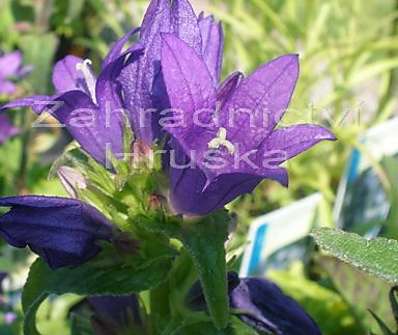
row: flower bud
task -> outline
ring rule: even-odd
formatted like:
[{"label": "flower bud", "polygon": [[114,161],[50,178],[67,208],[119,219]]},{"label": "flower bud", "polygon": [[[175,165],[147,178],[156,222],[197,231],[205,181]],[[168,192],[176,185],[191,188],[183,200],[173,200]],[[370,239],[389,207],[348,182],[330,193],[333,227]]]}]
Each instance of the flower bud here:
[{"label": "flower bud", "polygon": [[62,166],[58,169],[57,174],[67,193],[72,197],[77,198],[78,196],[78,191],[87,187],[86,179],[80,172],[75,169],[71,168],[67,166]]}]

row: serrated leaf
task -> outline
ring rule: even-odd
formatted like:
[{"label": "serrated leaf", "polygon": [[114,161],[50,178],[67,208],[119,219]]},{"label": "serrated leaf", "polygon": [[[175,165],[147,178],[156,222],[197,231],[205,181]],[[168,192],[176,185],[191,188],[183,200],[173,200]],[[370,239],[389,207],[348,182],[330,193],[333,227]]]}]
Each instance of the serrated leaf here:
[{"label": "serrated leaf", "polygon": [[364,238],[356,234],[350,233],[334,229],[324,228],[314,229],[312,234],[319,246],[327,252],[345,262],[359,269],[367,272],[394,284],[398,283],[398,241],[382,238],[378,238],[370,240]]},{"label": "serrated leaf", "polygon": [[168,256],[164,256],[147,262],[141,266],[121,264],[119,263],[106,265],[92,261],[73,269],[69,268],[65,268],[54,271],[49,268],[45,262],[39,259],[32,265],[27,282],[24,288],[22,298],[22,306],[25,314],[24,327],[24,335],[41,335],[36,326],[35,319],[38,309],[43,301],[51,294],[60,294],[72,293],[82,295],[120,295],[140,292],[155,287],[165,280],[171,267],[172,258]]}]

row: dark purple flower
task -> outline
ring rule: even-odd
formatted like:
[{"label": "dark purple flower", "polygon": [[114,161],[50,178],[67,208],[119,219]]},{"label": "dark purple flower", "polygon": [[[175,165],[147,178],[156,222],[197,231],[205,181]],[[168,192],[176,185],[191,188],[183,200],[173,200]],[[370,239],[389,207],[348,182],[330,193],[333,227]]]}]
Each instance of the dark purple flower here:
[{"label": "dark purple flower", "polygon": [[[303,124],[277,129],[276,127],[288,106],[295,87],[299,72],[298,55],[283,56],[263,65],[248,77],[244,79],[241,73],[232,74],[221,86],[217,87],[205,61],[197,52],[183,41],[172,34],[163,34],[162,71],[172,109],[171,114],[173,121],[165,125],[166,131],[173,137],[170,144],[174,152],[171,158],[171,199],[176,212],[194,215],[204,215],[223,206],[241,194],[251,192],[264,178],[275,180],[284,185],[288,183],[287,171],[279,165],[323,140],[335,140],[334,135],[325,128],[310,124]],[[183,163],[189,162],[191,166],[183,168]]]},{"label": "dark purple flower", "polygon": [[[240,279],[236,273],[230,272],[228,276],[230,306],[232,310],[233,314],[237,315],[241,320],[259,332],[270,333],[278,335],[322,335],[317,325],[296,301],[284,294],[277,285],[265,279],[253,278],[248,278]],[[205,301],[200,283],[196,283],[190,291],[187,298],[187,302],[190,308],[194,310],[202,310],[206,309]]]},{"label": "dark purple flower", "polygon": [[135,326],[138,327],[142,324],[140,316],[138,298],[134,295],[126,295],[122,296],[105,296],[91,297],[87,298],[87,303],[94,312],[93,319],[93,324],[97,333],[106,335],[115,334],[119,334],[119,331],[125,330]]},{"label": "dark purple flower", "polygon": [[16,88],[14,83],[10,80],[21,77],[28,72],[28,67],[22,67],[22,54],[18,51],[14,52],[10,53],[0,56],[0,95],[4,94],[9,95],[15,92]]},{"label": "dark purple flower", "polygon": [[197,18],[188,0],[152,0],[145,15],[141,28],[140,41],[145,48],[144,55],[136,62],[124,68],[119,79],[123,89],[126,107],[129,111],[131,122],[137,136],[148,144],[152,144],[153,140],[161,137],[161,127],[159,123],[161,111],[169,107],[169,103],[163,80],[160,63],[161,57],[161,33],[173,33],[184,41],[203,57],[214,80],[218,81],[220,76],[223,50],[223,34],[221,25],[215,22],[212,17],[206,17],[202,14]]},{"label": "dark purple flower", "polygon": [[0,144],[4,143],[5,141],[14,136],[18,134],[20,130],[12,125],[6,115],[0,115]]},{"label": "dark purple flower", "polygon": [[242,320],[256,330],[264,332],[272,332],[277,335],[322,335],[317,325],[295,300],[283,294],[279,287],[273,283],[265,279],[253,278],[238,279],[236,274],[235,285],[230,288],[230,302],[231,308],[237,310]]},{"label": "dark purple flower", "polygon": [[137,29],[130,32],[115,44],[104,61],[102,70],[98,78],[91,72],[91,60],[84,60],[74,56],[67,56],[55,65],[53,73],[53,83],[57,93],[53,96],[33,96],[20,99],[6,105],[1,109],[7,109],[23,107],[32,107],[35,112],[39,114],[46,110],[61,122],[65,126],[73,137],[82,147],[88,153],[100,163],[105,164],[107,149],[116,155],[123,153],[123,131],[125,126],[126,116],[124,112],[120,85],[116,80],[122,68],[137,59],[141,52],[141,48],[139,44],[122,52],[124,45]]},{"label": "dark purple flower", "polygon": [[71,308],[71,316],[76,315],[80,318],[86,316],[90,316],[93,329],[95,335],[117,335],[127,333],[141,334],[141,333],[145,332],[143,328],[144,326],[140,314],[140,308],[138,298],[135,294],[114,296],[89,296],[76,305]]},{"label": "dark purple flower", "polygon": [[9,211],[0,217],[0,234],[10,245],[20,248],[28,246],[45,260],[51,268],[80,265],[93,257],[100,251],[99,240],[111,240],[113,232],[112,226],[106,218],[96,209],[80,201],[66,198],[35,196],[12,197],[0,198],[0,207],[10,207]]}]

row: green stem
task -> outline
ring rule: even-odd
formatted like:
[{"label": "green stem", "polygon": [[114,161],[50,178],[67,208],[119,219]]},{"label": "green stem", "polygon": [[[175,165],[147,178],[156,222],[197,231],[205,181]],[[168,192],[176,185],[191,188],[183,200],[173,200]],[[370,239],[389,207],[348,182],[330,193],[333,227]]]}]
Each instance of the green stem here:
[{"label": "green stem", "polygon": [[165,327],[170,318],[170,306],[169,299],[170,295],[169,288],[169,282],[167,281],[158,287],[150,291],[150,308],[151,330],[151,334],[156,335],[160,334]]},{"label": "green stem", "polygon": [[38,8],[39,8],[36,19],[36,26],[40,32],[44,32],[48,31],[49,25],[49,21],[53,8],[53,0],[42,0],[39,4]]},{"label": "green stem", "polygon": [[23,113],[21,119],[21,125],[23,130],[24,130],[21,136],[21,153],[19,167],[18,171],[15,178],[15,184],[17,189],[18,195],[25,190],[26,184],[28,166],[29,156],[28,148],[31,137],[31,132],[30,128],[31,120],[30,113]]}]

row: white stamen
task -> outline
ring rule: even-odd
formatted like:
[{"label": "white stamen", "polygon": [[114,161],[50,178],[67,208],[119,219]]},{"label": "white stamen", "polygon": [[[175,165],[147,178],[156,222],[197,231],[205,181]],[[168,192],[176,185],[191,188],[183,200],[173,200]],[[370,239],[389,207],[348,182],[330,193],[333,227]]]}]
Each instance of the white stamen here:
[{"label": "white stamen", "polygon": [[96,96],[96,79],[94,75],[92,74],[91,69],[92,62],[88,59],[86,59],[81,63],[76,64],[76,69],[77,71],[81,71],[92,99],[94,103],[97,103]]},{"label": "white stamen", "polygon": [[233,155],[235,152],[235,147],[233,143],[228,140],[227,139],[227,131],[225,128],[221,127],[218,131],[217,136],[208,143],[208,148],[211,149],[218,149],[222,146],[223,146],[228,150],[229,154]]}]

